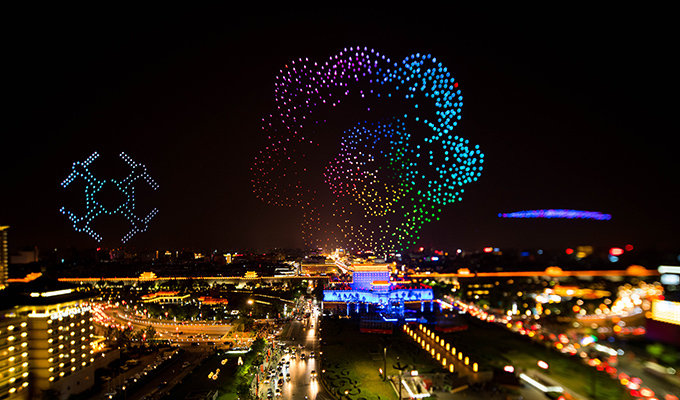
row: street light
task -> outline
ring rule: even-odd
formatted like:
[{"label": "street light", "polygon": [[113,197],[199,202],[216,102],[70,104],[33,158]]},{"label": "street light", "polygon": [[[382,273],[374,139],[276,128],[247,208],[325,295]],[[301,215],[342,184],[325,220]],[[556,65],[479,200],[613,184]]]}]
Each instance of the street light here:
[{"label": "street light", "polygon": [[397,363],[392,367],[395,369],[399,370],[399,383],[398,381],[399,389],[399,399],[401,400],[402,398],[402,385],[403,387],[402,379],[403,371],[409,366],[407,365],[403,365],[403,367],[399,361],[399,357],[397,357]]}]

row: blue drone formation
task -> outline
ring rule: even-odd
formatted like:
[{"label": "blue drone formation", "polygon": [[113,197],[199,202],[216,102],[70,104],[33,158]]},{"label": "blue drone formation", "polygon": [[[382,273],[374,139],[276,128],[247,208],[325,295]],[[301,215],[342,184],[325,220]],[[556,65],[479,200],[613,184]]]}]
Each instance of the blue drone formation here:
[{"label": "blue drone formation", "polygon": [[586,219],[602,221],[610,220],[612,215],[594,211],[589,211],[565,209],[540,209],[538,210],[529,210],[506,213],[499,213],[497,217],[504,218],[545,218],[550,219],[554,218],[567,219]]},{"label": "blue drone formation", "polygon": [[[83,162],[75,162],[68,177],[60,185],[65,188],[78,177],[82,177],[86,182],[85,195],[86,213],[83,217],[79,217],[62,207],[60,211],[68,216],[74,225],[74,229],[79,232],[85,232],[99,242],[103,238],[89,226],[96,217],[102,214],[108,215],[121,214],[131,223],[132,228],[121,240],[124,244],[136,234],[147,231],[149,221],[157,214],[158,210],[154,208],[146,217],[140,218],[135,213],[134,183],[141,178],[145,180],[154,191],[159,186],[148,173],[144,165],[135,162],[124,152],[119,155],[132,169],[129,175],[122,180],[100,180],[95,178],[88,168],[91,163],[100,156],[95,152]],[[108,182],[112,184],[125,196],[126,201],[112,209],[104,207],[100,202],[95,199],[95,196]]]}]

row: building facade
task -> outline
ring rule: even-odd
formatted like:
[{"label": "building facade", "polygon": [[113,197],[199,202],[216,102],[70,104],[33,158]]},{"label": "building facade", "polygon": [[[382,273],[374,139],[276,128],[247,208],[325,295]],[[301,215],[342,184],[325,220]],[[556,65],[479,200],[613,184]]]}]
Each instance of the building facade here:
[{"label": "building facade", "polygon": [[434,298],[432,288],[426,285],[390,280],[389,264],[369,264],[367,265],[353,265],[347,268],[352,277],[352,282],[332,282],[323,290],[323,306],[325,310],[344,311],[347,315],[380,311],[390,315],[403,317],[406,309],[410,308],[422,311],[432,311]]},{"label": "building facade", "polygon": [[9,259],[8,240],[7,238],[9,226],[0,226],[0,291],[6,287],[8,278],[8,269]]},{"label": "building facade", "polygon": [[46,398],[65,399],[71,395],[81,393],[94,385],[94,371],[101,362],[95,363],[97,357],[94,345],[94,327],[92,322],[90,293],[75,287],[67,287],[62,283],[41,277],[31,282],[12,284],[2,293],[1,304],[15,304],[0,311],[0,399],[23,399]]}]

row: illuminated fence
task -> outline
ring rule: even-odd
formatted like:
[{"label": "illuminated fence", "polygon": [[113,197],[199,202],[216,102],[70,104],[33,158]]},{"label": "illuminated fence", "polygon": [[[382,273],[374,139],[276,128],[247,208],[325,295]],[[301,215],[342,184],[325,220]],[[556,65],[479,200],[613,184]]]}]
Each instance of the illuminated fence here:
[{"label": "illuminated fence", "polygon": [[[452,373],[457,371],[463,375],[473,375],[473,379],[478,380],[486,380],[491,378],[491,374],[487,377],[478,375],[479,371],[479,364],[471,359],[469,356],[465,356],[463,352],[456,348],[425,326],[419,324],[417,328],[413,329],[407,325],[403,325],[404,332],[408,335],[435,359],[441,364],[443,368]],[[461,370],[457,370],[455,366],[456,361],[465,367]]]}]

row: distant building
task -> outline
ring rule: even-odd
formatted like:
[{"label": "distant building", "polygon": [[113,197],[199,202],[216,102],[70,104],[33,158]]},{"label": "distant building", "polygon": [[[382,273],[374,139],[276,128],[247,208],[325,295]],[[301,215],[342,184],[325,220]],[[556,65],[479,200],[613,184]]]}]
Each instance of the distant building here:
[{"label": "distant building", "polygon": [[8,273],[8,268],[9,260],[7,235],[9,226],[0,226],[0,290],[4,289],[7,285]]},{"label": "distant building", "polygon": [[300,264],[300,273],[304,275],[316,275],[336,273],[338,272],[338,268],[337,268],[333,259],[329,259],[317,257]]},{"label": "distant building", "polygon": [[664,300],[653,300],[652,305],[651,317],[646,320],[646,337],[651,340],[665,343],[673,345],[677,345],[680,337],[680,302],[676,302]]},{"label": "distant building", "polygon": [[182,304],[189,299],[190,295],[188,294],[181,294],[177,291],[160,291],[148,294],[141,296],[141,301],[145,303],[173,304]]},{"label": "distant building", "polygon": [[296,271],[292,268],[283,267],[279,267],[275,269],[274,275],[277,276],[294,276],[296,275]]},{"label": "distant building", "polygon": [[39,261],[39,251],[37,247],[32,250],[28,250],[20,251],[16,253],[11,255],[11,260],[10,258],[12,264],[27,264],[37,262]]},{"label": "distant building", "polygon": [[343,312],[348,315],[353,314],[380,312],[386,315],[396,315],[404,318],[406,308],[418,309],[422,311],[433,311],[434,298],[432,288],[426,285],[402,281],[394,282],[390,281],[390,264],[369,264],[365,265],[351,265],[347,269],[352,276],[352,282],[341,282],[331,283],[323,290],[323,306],[325,310],[332,310],[336,312]]},{"label": "distant building", "polygon": [[226,305],[228,304],[228,300],[224,298],[217,298],[210,296],[202,296],[198,298],[199,302],[203,305]]}]

